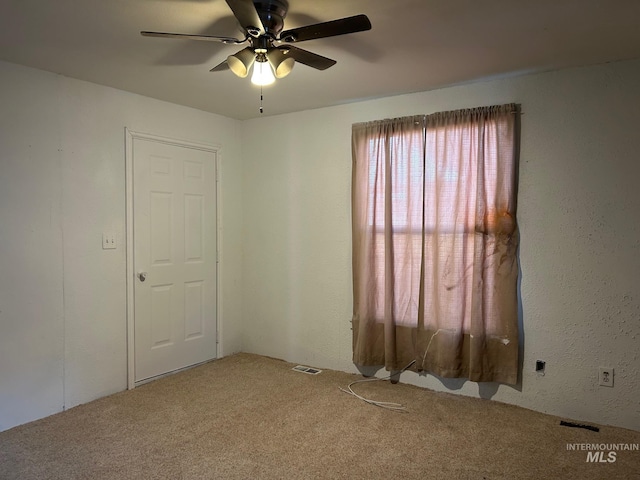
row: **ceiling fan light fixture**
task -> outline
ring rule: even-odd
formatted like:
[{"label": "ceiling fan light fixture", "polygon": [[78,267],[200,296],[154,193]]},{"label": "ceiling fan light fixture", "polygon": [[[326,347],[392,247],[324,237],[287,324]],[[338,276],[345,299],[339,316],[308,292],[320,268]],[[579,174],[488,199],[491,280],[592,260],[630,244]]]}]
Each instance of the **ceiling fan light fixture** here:
[{"label": "ceiling fan light fixture", "polygon": [[266,56],[269,63],[273,69],[276,78],[283,78],[287,76],[292,70],[295,64],[295,60],[280,49],[275,48],[267,52]]},{"label": "ceiling fan light fixture", "polygon": [[255,57],[254,53],[251,49],[247,48],[227,57],[227,63],[231,71],[236,75],[241,78],[247,77],[252,64],[254,63]]},{"label": "ceiling fan light fixture", "polygon": [[261,52],[256,52],[256,55],[251,82],[256,85],[264,86],[269,85],[275,82],[275,78],[271,66],[267,60],[265,53]]},{"label": "ceiling fan light fixture", "polygon": [[223,36],[144,31],[139,32],[144,36],[186,39],[220,42],[226,44],[240,45],[248,42],[251,45],[229,57],[209,71],[216,72],[230,69],[237,77],[246,78],[253,65],[252,83],[259,85],[268,85],[274,82],[276,78],[286,77],[292,70],[296,62],[320,70],[324,70],[335,65],[336,61],[292,45],[280,46],[282,42],[289,44],[311,40],[333,37],[371,30],[371,23],[367,16],[363,14],[346,17],[287,30],[284,30],[284,21],[289,8],[289,0],[225,0],[244,34],[244,38]]}]

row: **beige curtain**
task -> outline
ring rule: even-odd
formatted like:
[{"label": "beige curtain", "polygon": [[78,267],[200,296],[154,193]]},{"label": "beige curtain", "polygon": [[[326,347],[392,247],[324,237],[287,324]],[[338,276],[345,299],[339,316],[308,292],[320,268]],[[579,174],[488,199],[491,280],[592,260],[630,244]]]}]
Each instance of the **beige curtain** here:
[{"label": "beige curtain", "polygon": [[516,191],[519,106],[506,105],[354,124],[352,134],[353,162],[352,191],[354,312],[353,317],[353,361],[360,366],[384,366],[390,370],[399,370],[415,360],[412,368],[445,377],[461,377],[476,381],[492,381],[510,384],[517,383],[518,357],[517,257],[518,235],[516,219]]}]

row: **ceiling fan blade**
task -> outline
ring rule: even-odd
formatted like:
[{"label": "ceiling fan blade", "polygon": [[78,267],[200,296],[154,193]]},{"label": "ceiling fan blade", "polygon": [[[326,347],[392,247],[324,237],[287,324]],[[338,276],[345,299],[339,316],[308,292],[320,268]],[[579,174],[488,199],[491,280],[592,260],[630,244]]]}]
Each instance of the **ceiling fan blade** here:
[{"label": "ceiling fan blade", "polygon": [[257,37],[264,34],[265,30],[259,15],[252,0],[226,0],[226,2],[241,26],[252,36]]},{"label": "ceiling fan blade", "polygon": [[285,31],[280,34],[280,40],[288,43],[293,42],[298,42],[341,35],[369,30],[371,29],[371,23],[366,15],[362,14],[354,16],[302,27]]},{"label": "ceiling fan blade", "polygon": [[211,69],[210,72],[215,72],[229,70],[229,66],[227,62],[227,59]]},{"label": "ceiling fan blade", "polygon": [[324,70],[336,64],[335,60],[325,57],[316,54],[290,45],[277,47],[295,60],[295,61],[320,70]]},{"label": "ceiling fan blade", "polygon": [[175,38],[193,40],[210,41],[215,42],[219,42],[227,44],[240,44],[245,42],[248,38],[242,39],[238,39],[231,37],[225,37],[205,35],[180,34],[178,33],[154,32],[148,31],[140,31],[141,35],[150,37],[171,38]]}]

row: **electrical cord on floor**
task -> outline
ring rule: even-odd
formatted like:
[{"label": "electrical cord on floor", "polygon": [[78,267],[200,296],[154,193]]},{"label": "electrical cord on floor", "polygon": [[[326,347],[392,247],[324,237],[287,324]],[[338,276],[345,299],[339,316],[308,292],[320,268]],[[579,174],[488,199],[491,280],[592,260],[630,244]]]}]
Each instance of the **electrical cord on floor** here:
[{"label": "electrical cord on floor", "polygon": [[401,404],[396,403],[373,400],[364,397],[354,392],[352,388],[353,385],[360,383],[389,380],[394,376],[402,373],[415,363],[415,359],[400,371],[383,378],[371,378],[354,381],[347,386],[346,389],[339,387],[339,390],[343,392],[351,395],[367,403],[383,408],[395,411],[403,412],[407,412],[406,407]]},{"label": "electrical cord on floor", "polygon": [[[382,378],[372,378],[355,381],[348,385],[346,389],[339,387],[342,392],[349,394],[367,403],[383,408],[395,411],[407,412],[406,407],[400,404],[392,402],[375,401],[375,400],[368,399],[354,392],[352,386],[358,383],[389,380],[392,376],[401,374],[414,364],[416,360],[413,360],[399,372]],[[434,337],[444,329],[439,329],[433,333],[429,341],[422,361],[423,365]]]}]

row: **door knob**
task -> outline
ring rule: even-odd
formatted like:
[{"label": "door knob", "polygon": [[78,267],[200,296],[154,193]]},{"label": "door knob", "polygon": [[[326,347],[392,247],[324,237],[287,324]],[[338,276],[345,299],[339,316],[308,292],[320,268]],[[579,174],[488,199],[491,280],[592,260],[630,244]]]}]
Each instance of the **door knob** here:
[{"label": "door knob", "polygon": [[144,282],[146,280],[147,272],[139,272],[138,275],[139,280],[142,282]]}]

